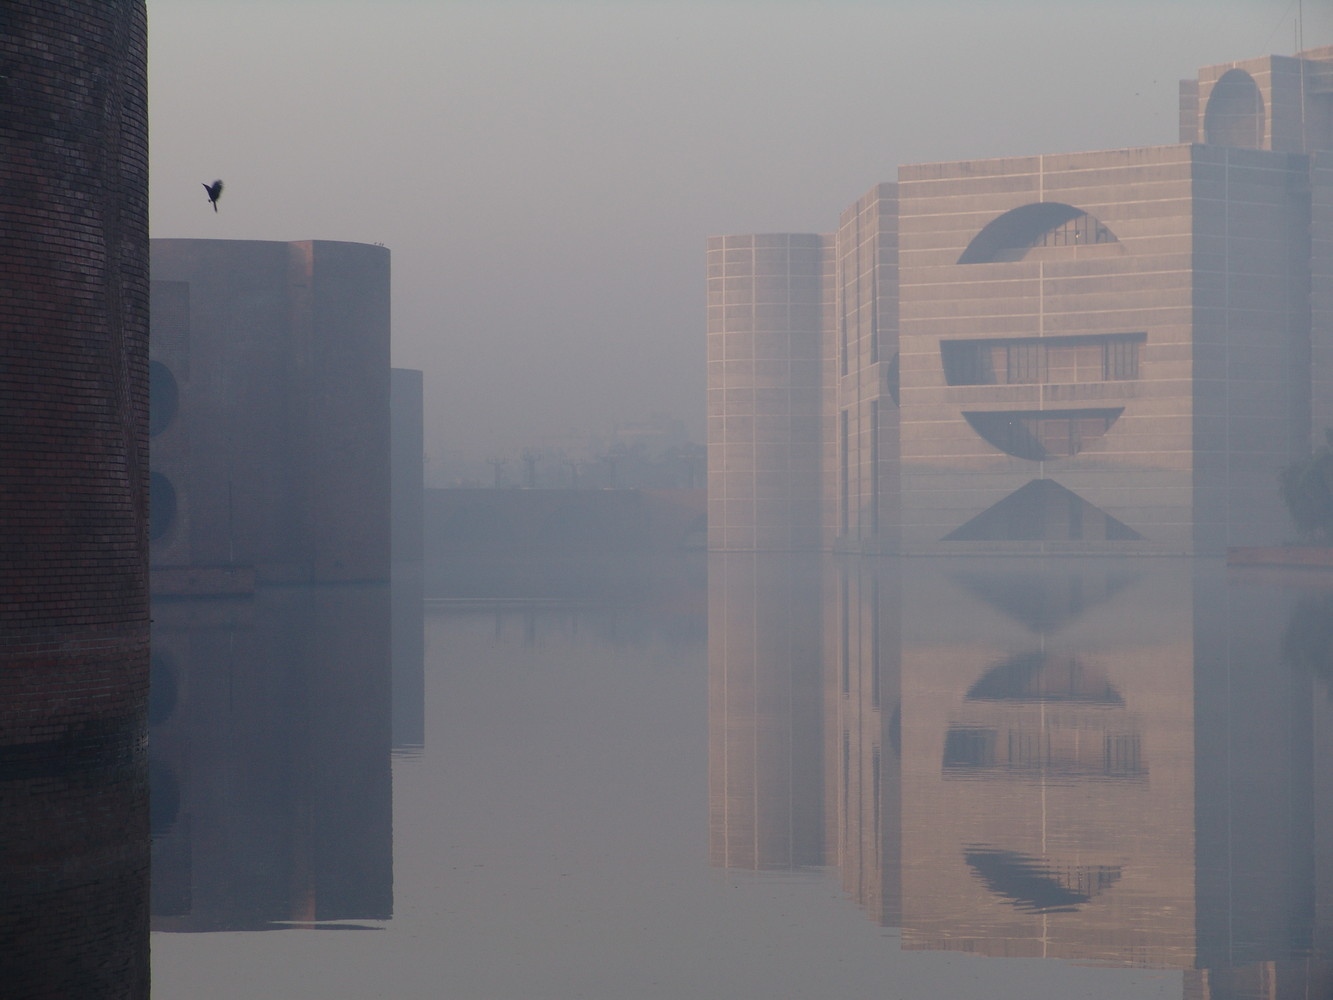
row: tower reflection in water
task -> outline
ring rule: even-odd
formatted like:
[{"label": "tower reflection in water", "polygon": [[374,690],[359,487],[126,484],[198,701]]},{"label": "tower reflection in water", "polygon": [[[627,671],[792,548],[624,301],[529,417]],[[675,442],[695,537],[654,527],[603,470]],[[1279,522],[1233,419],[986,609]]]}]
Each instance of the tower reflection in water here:
[{"label": "tower reflection in water", "polygon": [[1325,996],[1333,989],[1333,843],[1333,702],[1333,599],[1292,584],[1255,579],[1183,560],[832,560],[718,553],[710,561],[710,789],[712,862],[747,869],[836,865],[844,888],[878,923],[899,929],[901,947],[1181,970],[1186,998]]},{"label": "tower reflection in water", "polygon": [[150,763],[152,794],[152,928],[156,931],[260,930],[294,926],[358,926],[357,921],[386,921],[392,914],[390,611],[388,586],[265,587],[249,598],[161,600],[154,605]]}]

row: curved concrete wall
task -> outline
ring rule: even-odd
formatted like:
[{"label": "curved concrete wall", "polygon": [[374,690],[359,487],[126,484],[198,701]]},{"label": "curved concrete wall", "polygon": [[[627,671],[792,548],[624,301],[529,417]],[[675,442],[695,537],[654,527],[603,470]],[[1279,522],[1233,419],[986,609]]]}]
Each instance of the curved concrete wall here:
[{"label": "curved concrete wall", "polygon": [[708,436],[709,548],[717,550],[793,551],[820,547],[825,311],[831,304],[831,238],[814,234],[762,234],[710,238],[708,245]]}]

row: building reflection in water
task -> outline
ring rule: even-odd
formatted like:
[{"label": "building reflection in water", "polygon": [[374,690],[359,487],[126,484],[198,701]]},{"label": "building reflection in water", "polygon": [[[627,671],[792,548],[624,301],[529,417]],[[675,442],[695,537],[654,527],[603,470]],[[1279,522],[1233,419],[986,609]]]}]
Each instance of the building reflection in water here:
[{"label": "building reflection in water", "polygon": [[930,567],[904,593],[902,632],[903,787],[912,807],[901,815],[904,849],[903,947],[974,951],[989,955],[1057,957],[1174,967],[1188,965],[1193,933],[1193,706],[1188,563],[1168,562],[1134,573],[1118,561],[1103,569],[1060,562],[1054,565]]},{"label": "building reflection in water", "polygon": [[155,931],[253,930],[389,919],[392,912],[390,589],[386,585],[263,588],[249,598],[159,600],[154,607],[150,763],[152,794],[152,926]]},{"label": "building reflection in water", "polygon": [[715,865],[752,869],[816,866],[826,864],[825,799],[820,743],[825,706],[820,669],[821,597],[818,559],[790,562],[756,553],[726,553],[710,556],[708,585],[710,855]]},{"label": "building reflection in water", "polygon": [[1325,996],[1333,985],[1333,843],[1332,596],[1179,560],[844,560],[715,554],[710,565],[710,795],[713,864],[744,869],[836,864],[845,891],[882,925],[899,928],[901,947],[1181,969],[1186,998]]},{"label": "building reflection in water", "polygon": [[141,717],[76,729],[67,737],[41,743],[11,744],[0,749],[0,946],[0,997],[146,997],[148,993],[148,789]]}]

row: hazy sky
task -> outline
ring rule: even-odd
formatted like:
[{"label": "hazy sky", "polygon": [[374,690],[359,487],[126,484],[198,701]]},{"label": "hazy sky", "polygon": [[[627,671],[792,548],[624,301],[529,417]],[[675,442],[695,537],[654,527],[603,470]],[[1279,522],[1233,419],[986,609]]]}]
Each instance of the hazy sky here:
[{"label": "hazy sky", "polygon": [[[601,433],[659,410],[681,417],[702,441],[704,390],[704,240],[715,232],[830,231],[843,207],[904,163],[1169,143],[1177,140],[1177,84],[1204,65],[1294,49],[1299,0],[992,0],[988,2],[675,2],[510,2],[506,0],[149,0],[153,235],[159,237],[344,240],[386,244],[393,252],[393,363],[425,370],[427,451],[486,459],[570,433]],[[1304,2],[1304,46],[1333,44],[1333,3]],[[216,176],[228,185],[216,215],[199,184]]]}]

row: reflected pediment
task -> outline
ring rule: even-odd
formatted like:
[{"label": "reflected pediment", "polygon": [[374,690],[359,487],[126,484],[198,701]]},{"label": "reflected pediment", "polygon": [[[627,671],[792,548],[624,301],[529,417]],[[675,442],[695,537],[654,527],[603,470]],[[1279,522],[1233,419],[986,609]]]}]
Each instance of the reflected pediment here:
[{"label": "reflected pediment", "polygon": [[967,591],[1035,633],[1048,634],[1060,631],[1092,608],[1109,600],[1137,579],[1137,574],[1120,571],[1110,571],[1103,573],[1069,572],[1015,572],[1010,570],[984,573],[963,573],[952,576],[954,580]]}]

